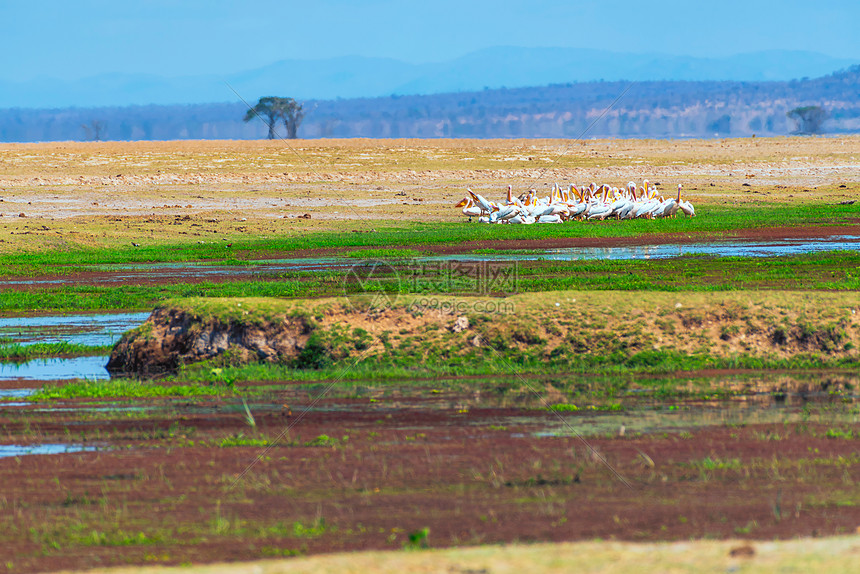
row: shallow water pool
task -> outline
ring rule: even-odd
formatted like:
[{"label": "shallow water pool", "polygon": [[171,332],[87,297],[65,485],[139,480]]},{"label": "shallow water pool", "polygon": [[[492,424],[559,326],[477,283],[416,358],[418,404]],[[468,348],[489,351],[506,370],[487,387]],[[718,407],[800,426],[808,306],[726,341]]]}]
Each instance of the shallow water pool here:
[{"label": "shallow water pool", "polygon": [[85,357],[36,359],[21,363],[0,363],[0,381],[21,380],[60,380],[83,379],[109,379],[110,375],[105,368],[108,360],[108,356],[83,356]]},{"label": "shallow water pool", "polygon": [[97,451],[96,447],[72,444],[42,444],[40,445],[0,445],[0,458],[24,456],[27,455],[44,455],[69,453],[91,451]]},{"label": "shallow water pool", "polygon": [[22,344],[67,342],[74,344],[97,346],[112,345],[116,343],[124,332],[140,325],[147,319],[150,313],[113,313],[109,314],[93,314],[17,317],[0,318],[0,337],[10,342]]}]

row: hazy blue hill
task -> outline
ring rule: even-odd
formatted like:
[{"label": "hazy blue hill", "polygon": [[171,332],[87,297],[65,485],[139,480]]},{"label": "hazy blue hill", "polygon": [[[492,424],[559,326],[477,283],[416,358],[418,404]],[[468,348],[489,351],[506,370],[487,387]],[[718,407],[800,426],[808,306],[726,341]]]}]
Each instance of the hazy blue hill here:
[{"label": "hazy blue hill", "polygon": [[317,60],[283,60],[260,68],[216,76],[191,74],[180,77],[116,73],[69,81],[44,78],[22,83],[0,82],[0,107],[44,107],[174,104],[234,100],[234,96],[224,82],[229,82],[245,99],[252,100],[265,95],[284,94],[304,100],[449,93],[481,90],[485,88],[520,87],[604,80],[749,81],[778,80],[818,76],[857,63],[809,52],[769,51],[715,59],[649,54],[631,54],[594,49],[496,47],[478,51],[451,61],[423,64],[412,64],[392,59],[351,57]]},{"label": "hazy blue hill", "polygon": [[[605,81],[556,84],[420,95],[304,100],[308,113],[299,130],[299,137],[411,137],[418,138],[451,137],[489,138],[528,137],[714,137],[791,134],[797,127],[785,114],[796,106],[820,105],[830,114],[823,131],[831,133],[860,132],[860,65],[843,70],[812,79],[781,81]],[[115,140],[204,139],[249,139],[265,137],[267,129],[260,121],[242,122],[247,108],[241,103],[223,103],[51,109],[0,109],[0,141],[49,141],[86,139],[88,131],[81,126],[97,120],[106,126],[103,137]],[[266,89],[262,94],[289,95]],[[259,79],[250,75],[241,81],[252,82]],[[220,82],[221,93],[230,91]]]},{"label": "hazy blue hill", "polygon": [[355,57],[342,57],[325,60],[285,60],[260,68],[228,76],[228,80],[240,93],[258,97],[261,95],[287,93],[299,98],[331,99],[338,98],[372,97],[392,94],[398,85],[409,82],[424,72],[425,66],[410,64],[392,59]]},{"label": "hazy blue hill", "polygon": [[856,60],[832,58],[819,53],[800,51],[772,50],[747,54],[737,55],[715,62],[715,69],[720,70],[718,77],[715,73],[710,79],[736,79],[770,81],[797,79],[808,77],[820,77],[833,71],[849,67],[860,63]]},{"label": "hazy blue hill", "polygon": [[535,86],[556,83],[625,80],[733,80],[742,81],[787,80],[794,78],[819,76],[858,62],[806,52],[772,51],[760,52],[719,59],[686,57],[657,54],[633,54],[593,49],[535,48],[497,47],[478,51],[455,60],[397,89],[395,93],[410,94],[435,93],[505,87]]},{"label": "hazy blue hill", "polygon": [[153,104],[175,104],[199,101],[227,100],[236,98],[220,79],[209,77],[190,77],[172,78],[153,75],[114,73],[67,81],[45,78],[18,83],[0,81],[0,107],[48,108],[74,106],[107,106]]}]

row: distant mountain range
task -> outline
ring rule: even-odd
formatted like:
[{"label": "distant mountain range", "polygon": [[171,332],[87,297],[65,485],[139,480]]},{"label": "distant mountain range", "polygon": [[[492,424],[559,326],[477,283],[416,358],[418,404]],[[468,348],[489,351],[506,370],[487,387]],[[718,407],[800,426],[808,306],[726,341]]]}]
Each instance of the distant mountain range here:
[{"label": "distant mountain range", "polygon": [[703,58],[657,54],[634,54],[586,49],[497,47],[481,50],[453,60],[439,63],[412,64],[392,59],[349,57],[320,60],[284,60],[259,68],[220,76],[192,74],[180,77],[120,73],[106,74],[75,80],[41,78],[19,83],[0,80],[0,108],[36,108],[87,107],[237,101],[228,84],[245,99],[253,102],[265,95],[289,96],[302,100],[322,100],[477,91],[487,88],[510,88],[602,80],[747,81],[777,81],[819,76],[860,62],[803,51],[764,51],[719,58]]},{"label": "distant mountain range", "polygon": [[[786,114],[797,107],[820,106],[828,118],[816,129],[825,133],[860,132],[860,65],[816,78],[785,81],[602,81],[454,92],[444,94],[305,100],[306,115],[297,135],[302,138],[441,138],[559,138],[576,139],[594,137],[721,137],[786,135],[802,128]],[[248,108],[241,102],[222,103],[100,107],[52,109],[12,108],[0,109],[0,142],[86,140],[98,137],[111,140],[242,139],[266,138],[267,126],[261,121],[243,122]]]}]

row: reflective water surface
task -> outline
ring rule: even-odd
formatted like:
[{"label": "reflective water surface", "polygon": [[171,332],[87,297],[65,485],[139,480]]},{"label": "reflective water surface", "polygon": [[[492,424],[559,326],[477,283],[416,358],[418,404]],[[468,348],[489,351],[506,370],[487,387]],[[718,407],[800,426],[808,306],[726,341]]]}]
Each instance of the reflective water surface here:
[{"label": "reflective water surface", "polygon": [[92,314],[16,317],[0,318],[0,339],[4,339],[8,342],[21,344],[66,342],[77,344],[97,346],[112,345],[116,343],[124,332],[140,325],[145,321],[150,313],[113,313],[111,314]]},{"label": "reflective water surface", "polygon": [[[422,256],[408,259],[421,263],[456,261],[482,261],[495,262],[544,260],[555,261],[663,259],[693,255],[761,257],[770,257],[838,250],[849,251],[860,251],[860,237],[852,234],[808,239],[777,239],[765,241],[740,240],[682,244],[662,244],[604,247],[577,247],[524,251],[513,250],[490,254],[472,253]],[[276,275],[291,272],[309,272],[344,269],[365,263],[361,258],[318,257],[258,260],[245,261],[240,264],[225,265],[218,262],[192,262],[100,265],[86,268],[91,271],[105,273],[98,280],[103,283],[122,283],[146,280],[201,280],[231,277]],[[77,281],[72,277],[51,279],[0,279],[0,285],[63,284]]]},{"label": "reflective water surface", "polygon": [[35,359],[21,363],[0,363],[0,381],[21,380],[28,381],[37,380],[41,381],[56,380],[87,379],[109,379],[110,375],[105,368],[108,360],[108,356],[82,356],[84,357]]},{"label": "reflective water surface", "polygon": [[0,458],[13,457],[28,455],[44,455],[91,451],[97,451],[96,447],[72,444],[42,444],[38,445],[0,445]]}]

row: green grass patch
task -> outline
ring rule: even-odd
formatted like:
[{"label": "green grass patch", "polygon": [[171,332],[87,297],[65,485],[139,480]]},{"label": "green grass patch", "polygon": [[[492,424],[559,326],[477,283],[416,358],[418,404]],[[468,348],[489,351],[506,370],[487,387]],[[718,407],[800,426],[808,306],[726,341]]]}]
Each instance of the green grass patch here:
[{"label": "green grass patch", "polygon": [[95,355],[104,355],[110,352],[111,346],[94,346],[71,343],[63,341],[54,343],[45,343],[23,344],[17,343],[0,345],[0,361],[22,362],[37,358],[90,356]]},{"label": "green grass patch", "polygon": [[547,410],[558,412],[576,412],[580,410],[575,404],[560,403],[556,404],[550,405]]},{"label": "green grass patch", "polygon": [[705,470],[737,470],[742,468],[742,463],[739,458],[725,459],[706,457],[705,459],[693,463],[693,465]]},{"label": "green grass patch", "polygon": [[854,431],[850,429],[846,430],[833,428],[829,428],[824,435],[826,438],[839,439],[852,439],[857,437]]},{"label": "green grass patch", "polygon": [[657,374],[716,369],[766,370],[771,369],[800,370],[827,369],[860,369],[860,363],[851,359],[823,357],[813,354],[784,358],[747,356],[719,357],[701,353],[692,355],[668,351],[648,351],[627,356],[619,352],[610,356],[575,356],[561,360],[549,360],[514,351],[503,355],[490,354],[482,360],[476,356],[446,360],[418,360],[408,355],[397,357],[371,357],[357,363],[350,360],[337,361],[320,368],[299,369],[288,365],[261,363],[219,367],[220,371],[213,373],[211,363],[205,362],[185,366],[168,379],[172,381],[218,384],[222,381],[323,382],[335,380],[344,385],[371,380],[383,383],[443,377],[539,374]]},{"label": "green grass patch", "polygon": [[43,401],[55,399],[94,398],[145,398],[168,397],[221,396],[234,394],[231,390],[223,386],[217,385],[164,385],[131,379],[112,379],[110,380],[91,380],[75,381],[60,385],[45,385],[28,398],[35,401]]},{"label": "green grass patch", "polygon": [[268,438],[250,437],[245,436],[243,432],[223,438],[217,445],[222,448],[237,447],[261,447],[263,448],[271,446],[273,444],[272,440]]},{"label": "green grass patch", "polygon": [[70,311],[119,310],[150,309],[169,299],[196,297],[292,297],[307,296],[315,291],[321,291],[319,283],[285,279],[278,281],[250,281],[215,283],[148,285],[98,286],[83,285],[29,290],[9,290],[0,292],[0,310],[17,312],[43,310]]}]

